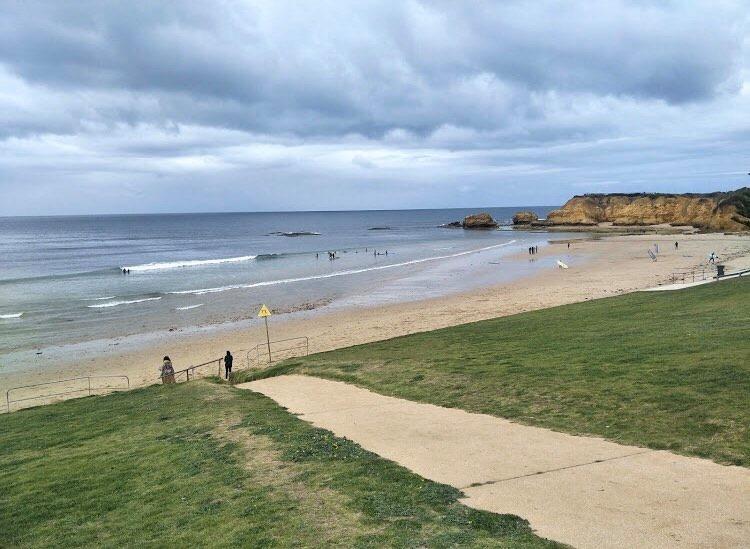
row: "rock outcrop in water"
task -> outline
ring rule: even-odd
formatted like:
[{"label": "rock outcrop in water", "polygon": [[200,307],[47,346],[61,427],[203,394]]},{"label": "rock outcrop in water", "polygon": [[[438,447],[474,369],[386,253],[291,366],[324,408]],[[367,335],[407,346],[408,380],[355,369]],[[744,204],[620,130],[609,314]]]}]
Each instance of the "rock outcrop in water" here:
[{"label": "rock outcrop in water", "polygon": [[513,215],[512,221],[514,225],[527,225],[538,221],[538,215],[531,211],[520,211]]},{"label": "rock outcrop in water", "polygon": [[604,222],[610,222],[616,225],[654,225],[663,224],[691,226],[706,230],[719,231],[750,231],[750,188],[746,187],[735,191],[700,194],[671,194],[649,193],[619,194],[589,194],[573,197],[562,208],[549,212],[545,225],[594,225]]},{"label": "rock outcrop in water", "polygon": [[460,221],[455,221],[440,225],[439,228],[462,228],[462,222]]},{"label": "rock outcrop in water", "polygon": [[465,217],[462,223],[463,229],[481,229],[496,228],[498,225],[489,213],[480,213],[471,215]]}]

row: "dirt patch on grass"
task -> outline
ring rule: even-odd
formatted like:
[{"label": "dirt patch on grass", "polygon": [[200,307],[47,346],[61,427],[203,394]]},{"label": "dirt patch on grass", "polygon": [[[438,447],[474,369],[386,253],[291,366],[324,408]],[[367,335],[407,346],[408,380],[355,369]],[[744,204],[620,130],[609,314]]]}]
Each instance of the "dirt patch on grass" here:
[{"label": "dirt patch on grass", "polygon": [[[337,543],[344,539],[355,539],[361,537],[364,516],[347,505],[348,499],[343,495],[319,483],[322,479],[307,467],[282,459],[282,449],[277,448],[271,437],[252,433],[242,425],[242,417],[238,414],[231,417],[225,418],[216,425],[213,434],[219,440],[237,445],[242,455],[240,462],[249,475],[248,481],[267,487],[282,494],[296,503],[295,511],[303,515],[303,520],[317,531],[322,544]],[[382,529],[373,525],[368,528],[374,534]]]}]

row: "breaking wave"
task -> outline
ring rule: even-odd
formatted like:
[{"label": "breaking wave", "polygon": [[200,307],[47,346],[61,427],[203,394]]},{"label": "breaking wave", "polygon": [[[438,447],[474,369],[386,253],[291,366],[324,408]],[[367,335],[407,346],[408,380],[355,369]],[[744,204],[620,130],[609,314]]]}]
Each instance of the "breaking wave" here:
[{"label": "breaking wave", "polygon": [[21,312],[20,313],[0,314],[0,319],[8,319],[19,318],[25,313]]},{"label": "breaking wave", "polygon": [[198,304],[180,307],[176,307],[175,311],[176,310],[181,311],[188,310],[196,308],[203,306],[202,302],[201,304]]},{"label": "breaking wave", "polygon": [[244,262],[255,259],[257,255],[246,255],[248,256],[202,260],[187,260],[168,262],[157,262],[131,266],[124,266],[120,269],[126,269],[132,272],[143,272],[159,270],[165,270],[177,268],[190,267],[228,263]]},{"label": "breaking wave", "polygon": [[460,252],[453,254],[419,259],[398,263],[357,269],[353,269],[324,274],[301,277],[263,281],[254,283],[230,285],[226,286],[193,290],[185,290],[168,292],[169,294],[186,295],[202,295],[221,292],[238,289],[246,289],[259,287],[293,283],[320,279],[324,279],[357,274],[368,272],[395,268],[417,264],[453,258],[498,248],[510,245],[516,242],[516,239],[505,243],[485,247],[477,249]]},{"label": "breaking wave", "polygon": [[105,303],[90,305],[86,306],[89,308],[104,308],[113,307],[121,305],[132,304],[151,301],[161,300],[163,297],[152,297],[150,298],[145,298],[133,300],[114,301]]}]

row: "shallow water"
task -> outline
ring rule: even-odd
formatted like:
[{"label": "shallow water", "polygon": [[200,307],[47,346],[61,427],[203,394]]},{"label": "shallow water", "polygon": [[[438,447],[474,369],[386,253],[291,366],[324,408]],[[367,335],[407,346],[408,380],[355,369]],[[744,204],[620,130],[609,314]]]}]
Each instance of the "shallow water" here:
[{"label": "shallow water", "polygon": [[[546,241],[546,234],[508,230],[470,231],[437,227],[478,210],[447,210],[200,214],[18,218],[0,218],[0,359],[5,368],[19,352],[161,330],[235,321],[253,316],[262,302],[280,311],[319,306],[363,306],[438,296],[499,282],[545,267],[542,262],[503,266],[501,257]],[[517,208],[485,208],[500,222],[508,222]],[[550,208],[533,208],[542,217]],[[328,260],[328,251],[336,251],[336,260]],[[287,233],[311,233],[290,237]]]}]

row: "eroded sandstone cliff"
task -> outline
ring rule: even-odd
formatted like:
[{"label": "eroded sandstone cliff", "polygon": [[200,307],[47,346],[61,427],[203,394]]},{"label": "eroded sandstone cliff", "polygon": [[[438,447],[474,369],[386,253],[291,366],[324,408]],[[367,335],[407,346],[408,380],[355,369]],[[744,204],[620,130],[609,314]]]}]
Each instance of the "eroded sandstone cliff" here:
[{"label": "eroded sandstone cliff", "polygon": [[561,208],[550,212],[547,217],[547,223],[553,225],[592,225],[604,222],[611,222],[616,225],[650,225],[665,224],[694,226],[705,230],[722,231],[750,231],[750,188],[746,187],[735,191],[700,194],[655,194],[648,193],[626,194],[589,194],[573,197]]}]

